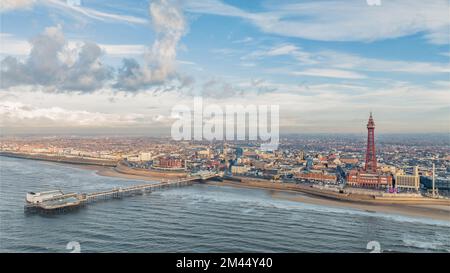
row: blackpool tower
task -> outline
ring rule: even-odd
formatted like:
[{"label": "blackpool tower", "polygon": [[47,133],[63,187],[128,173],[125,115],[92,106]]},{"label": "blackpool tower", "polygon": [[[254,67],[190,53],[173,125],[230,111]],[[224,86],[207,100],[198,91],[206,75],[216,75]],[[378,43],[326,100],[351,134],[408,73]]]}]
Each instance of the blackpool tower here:
[{"label": "blackpool tower", "polygon": [[375,125],[374,121],[372,117],[372,113],[370,113],[370,116],[367,125],[368,134],[367,141],[367,146],[365,162],[365,166],[364,170],[367,172],[372,173],[376,173],[377,168],[377,164],[375,148],[374,133]]}]

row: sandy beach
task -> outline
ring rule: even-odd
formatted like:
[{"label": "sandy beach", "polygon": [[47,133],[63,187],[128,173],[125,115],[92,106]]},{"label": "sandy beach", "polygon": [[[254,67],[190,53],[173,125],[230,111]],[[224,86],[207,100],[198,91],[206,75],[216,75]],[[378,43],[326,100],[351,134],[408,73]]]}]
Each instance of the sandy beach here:
[{"label": "sandy beach", "polygon": [[[331,207],[350,208],[368,212],[395,214],[418,218],[427,218],[437,220],[450,221],[450,206],[442,205],[416,205],[410,204],[406,205],[402,204],[372,204],[363,202],[353,201],[352,202],[332,199],[312,194],[290,189],[274,188],[267,188],[267,185],[258,185],[258,183],[235,182],[227,181],[221,182],[206,182],[207,184],[219,186],[239,187],[263,189],[269,191],[270,195],[274,198],[325,206]],[[95,171],[97,175],[112,177],[150,181],[159,181],[164,180],[160,177],[145,175],[147,176],[127,174],[116,171],[114,167],[110,167],[89,165],[71,165],[75,167]],[[65,163],[55,163],[66,165]]]},{"label": "sandy beach", "polygon": [[[275,198],[311,204],[333,207],[350,208],[370,212],[374,212],[394,214],[398,214],[412,217],[427,218],[438,220],[450,221],[450,206],[436,205],[411,205],[391,204],[387,205],[375,204],[367,204],[359,202],[350,202],[334,200],[292,190],[272,189],[263,188],[269,191],[271,196]],[[250,188],[261,188],[256,186],[245,184],[239,184],[239,182],[207,182],[210,184],[222,186],[226,186]]]},{"label": "sandy beach", "polygon": [[[103,176],[122,178],[124,179],[152,181],[163,181],[162,177],[147,175],[148,176],[138,175],[128,174],[119,172],[113,167],[108,167],[89,165],[72,165],[75,167],[87,170],[90,170],[95,171],[96,174]],[[62,164],[67,165],[63,163],[58,163],[58,164]]]}]

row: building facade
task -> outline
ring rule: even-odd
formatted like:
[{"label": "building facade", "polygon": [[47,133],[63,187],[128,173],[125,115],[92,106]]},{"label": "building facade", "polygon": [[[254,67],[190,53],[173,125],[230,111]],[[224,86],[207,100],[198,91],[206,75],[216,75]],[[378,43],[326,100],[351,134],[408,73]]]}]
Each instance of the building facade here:
[{"label": "building facade", "polygon": [[420,183],[420,179],[417,165],[414,169],[414,173],[413,175],[399,174],[395,176],[395,187],[401,189],[412,190],[419,191]]},{"label": "building facade", "polygon": [[351,186],[368,188],[381,189],[392,187],[393,180],[391,175],[375,174],[363,172],[355,171],[357,170],[353,170],[347,173],[347,184]]},{"label": "building facade", "polygon": [[161,157],[163,158],[159,158],[157,163],[157,167],[167,169],[179,169],[184,168],[183,164],[183,160],[175,158],[169,157]]}]

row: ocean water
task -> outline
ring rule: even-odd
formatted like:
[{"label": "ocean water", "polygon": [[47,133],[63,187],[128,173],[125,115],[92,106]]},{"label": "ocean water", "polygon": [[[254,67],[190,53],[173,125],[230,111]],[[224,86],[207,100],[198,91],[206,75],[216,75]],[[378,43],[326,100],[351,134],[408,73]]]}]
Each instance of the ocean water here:
[{"label": "ocean water", "polygon": [[46,216],[25,214],[23,207],[26,192],[60,189],[66,192],[89,192],[137,184],[141,181],[99,176],[95,172],[70,166],[38,161],[0,157],[0,252],[70,252],[67,244],[79,244],[81,252],[370,252],[366,245],[375,240],[382,252],[450,252],[450,222],[408,217],[390,214],[374,213],[352,209],[314,205],[274,198],[270,191],[199,184],[187,187],[168,189],[143,195],[95,203],[70,213]]}]

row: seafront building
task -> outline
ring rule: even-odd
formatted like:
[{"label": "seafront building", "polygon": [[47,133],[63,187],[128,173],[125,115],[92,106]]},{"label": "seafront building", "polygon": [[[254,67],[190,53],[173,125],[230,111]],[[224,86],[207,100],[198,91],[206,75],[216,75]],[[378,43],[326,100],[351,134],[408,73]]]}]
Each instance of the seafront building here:
[{"label": "seafront building", "polygon": [[404,174],[399,172],[399,173],[395,175],[395,187],[399,189],[401,189],[419,191],[420,185],[420,178],[418,169],[417,165],[414,169],[414,174],[410,175]]},{"label": "seafront building", "polygon": [[347,184],[354,187],[371,188],[380,189],[389,188],[393,186],[392,181],[392,175],[386,175],[369,173],[361,171],[352,170],[348,172],[347,179]]}]

